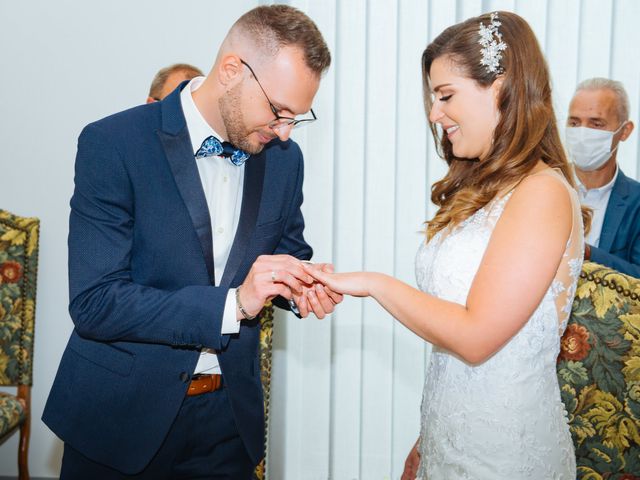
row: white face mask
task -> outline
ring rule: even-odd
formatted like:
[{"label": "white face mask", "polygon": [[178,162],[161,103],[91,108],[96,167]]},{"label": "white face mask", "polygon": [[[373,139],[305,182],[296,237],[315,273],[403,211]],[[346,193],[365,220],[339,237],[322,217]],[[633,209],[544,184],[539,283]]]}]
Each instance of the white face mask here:
[{"label": "white face mask", "polygon": [[566,145],[570,158],[580,170],[589,171],[595,170],[603,166],[615,151],[618,145],[613,149],[611,149],[612,142],[614,135],[628,122],[624,121],[616,131],[612,131],[582,127],[566,127]]}]

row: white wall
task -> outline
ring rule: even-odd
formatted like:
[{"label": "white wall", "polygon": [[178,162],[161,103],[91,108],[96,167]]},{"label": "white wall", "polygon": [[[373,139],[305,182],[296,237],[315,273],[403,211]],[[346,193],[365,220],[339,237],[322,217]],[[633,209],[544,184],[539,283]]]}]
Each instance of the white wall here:
[{"label": "white wall", "polygon": [[[315,248],[317,259],[332,259],[340,270],[367,269],[385,271],[413,283],[413,261],[423,222],[433,212],[428,202],[428,187],[445,173],[443,162],[434,157],[431,138],[427,134],[421,96],[420,55],[427,42],[448,25],[484,11],[499,9],[515,10],[531,22],[548,57],[554,81],[556,110],[562,122],[575,83],[594,74],[622,80],[630,94],[632,119],[637,125],[640,106],[640,63],[638,59],[640,4],[634,0],[482,0],[294,0],[287,2],[306,11],[319,24],[335,58],[314,105],[320,121],[294,134],[306,155],[305,211],[308,238]],[[265,1],[192,0],[181,2],[158,0],[91,2],[33,0],[26,2],[0,0],[0,181],[0,208],[42,219],[36,332],[31,463],[32,476],[57,476],[62,446],[39,419],[71,326],[67,311],[66,250],[68,203],[73,187],[73,163],[77,136],[85,123],[144,101],[152,77],[159,68],[174,62],[190,62],[207,71],[226,29],[243,12]],[[318,321],[277,316],[269,467],[272,480],[399,478],[405,455],[418,433],[418,411],[428,348],[372,302],[347,298],[330,320]],[[636,178],[639,162],[638,131],[620,148],[619,159],[625,173]],[[15,475],[16,436],[0,447],[0,476]]]},{"label": "white wall", "polygon": [[[36,320],[32,431],[30,453],[30,470],[33,477],[54,477],[58,475],[62,448],[61,443],[39,419],[72,325],[67,309],[68,298],[66,241],[70,198],[73,188],[73,168],[77,138],[83,126],[91,121],[144,102],[152,79],[159,68],[178,62],[192,63],[207,72],[212,64],[219,45],[231,24],[245,11],[258,5],[256,0],[170,2],[157,0],[113,0],[107,1],[36,0],[22,1],[0,0],[0,203],[0,207],[25,216],[38,216],[41,220],[41,230]],[[17,434],[0,447],[0,476],[17,474]]]}]

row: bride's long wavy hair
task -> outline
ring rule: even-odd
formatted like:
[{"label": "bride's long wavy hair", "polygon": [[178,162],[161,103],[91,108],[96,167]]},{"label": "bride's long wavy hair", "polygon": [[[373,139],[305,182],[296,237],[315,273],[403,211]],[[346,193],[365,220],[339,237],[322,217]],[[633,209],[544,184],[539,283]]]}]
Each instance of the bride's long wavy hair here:
[{"label": "bride's long wavy hair", "polygon": [[[500,115],[487,157],[482,160],[456,157],[446,134],[440,134],[436,124],[429,122],[438,153],[450,167],[445,177],[432,186],[431,201],[440,208],[427,227],[427,238],[431,239],[439,230],[457,225],[487,204],[499,193],[513,187],[532,171],[540,159],[550,167],[559,169],[570,184],[575,188],[575,182],[560,139],[552,102],[548,67],[534,33],[524,19],[513,13],[500,11],[498,15],[503,42],[508,46],[502,53],[500,65],[503,69],[501,86],[497,99],[497,105]],[[423,91],[427,117],[434,102],[430,88],[429,75],[432,64],[438,58],[446,56],[464,75],[486,88],[490,87],[498,76],[479,63],[481,59],[479,26],[481,21],[486,27],[491,21],[490,14],[484,14],[447,28],[422,53]],[[585,228],[590,224],[590,212],[586,209],[582,211]]]}]

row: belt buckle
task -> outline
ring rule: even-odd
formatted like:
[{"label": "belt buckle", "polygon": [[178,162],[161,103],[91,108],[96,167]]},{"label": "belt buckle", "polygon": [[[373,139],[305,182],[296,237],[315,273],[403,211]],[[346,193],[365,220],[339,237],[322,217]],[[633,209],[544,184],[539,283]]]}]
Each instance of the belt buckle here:
[{"label": "belt buckle", "polygon": [[215,391],[221,388],[222,384],[222,376],[219,374],[197,374],[193,376],[186,393],[189,396],[194,396]]}]

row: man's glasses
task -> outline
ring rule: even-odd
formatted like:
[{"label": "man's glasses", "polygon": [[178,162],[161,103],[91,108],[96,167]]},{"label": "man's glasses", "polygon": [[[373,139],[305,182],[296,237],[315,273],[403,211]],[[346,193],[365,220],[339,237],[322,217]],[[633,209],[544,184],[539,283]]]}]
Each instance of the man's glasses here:
[{"label": "man's glasses", "polygon": [[241,63],[247,67],[253,76],[266,98],[273,114],[275,115],[275,119],[268,123],[267,126],[272,129],[279,129],[286,126],[292,126],[293,129],[308,124],[318,119],[312,109],[309,110],[312,117],[306,118],[293,118],[279,115],[278,110],[270,100],[268,96],[250,65],[245,62],[244,60],[240,59]]}]

